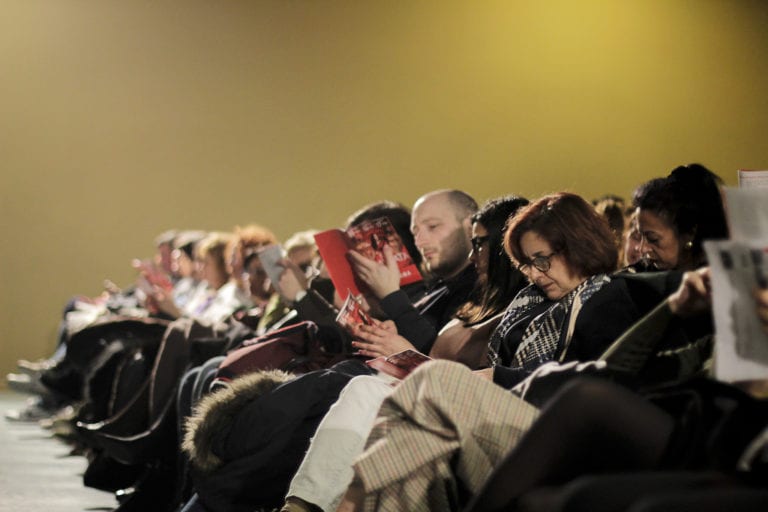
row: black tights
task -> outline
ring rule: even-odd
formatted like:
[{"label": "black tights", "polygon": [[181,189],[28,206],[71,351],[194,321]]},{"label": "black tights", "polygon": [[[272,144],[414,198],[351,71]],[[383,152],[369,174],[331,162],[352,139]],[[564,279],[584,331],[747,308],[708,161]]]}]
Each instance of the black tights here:
[{"label": "black tights", "polygon": [[670,415],[630,391],[609,382],[593,379],[579,379],[568,385],[550,400],[533,426],[495,470],[481,491],[469,505],[467,512],[493,511],[507,508],[526,491],[540,485],[561,484],[583,474],[633,469],[638,470],[654,468],[660,462],[674,427],[674,420]]}]

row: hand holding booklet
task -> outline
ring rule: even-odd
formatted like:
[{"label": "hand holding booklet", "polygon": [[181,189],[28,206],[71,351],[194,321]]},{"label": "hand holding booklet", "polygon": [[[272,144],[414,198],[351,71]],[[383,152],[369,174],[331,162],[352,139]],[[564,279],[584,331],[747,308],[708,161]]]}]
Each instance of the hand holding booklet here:
[{"label": "hand holding booklet", "polygon": [[716,328],[715,373],[720,380],[727,381],[751,380],[768,378],[768,334],[764,331],[756,311],[756,305],[753,295],[754,288],[768,288],[768,240],[763,242],[713,241],[705,243],[711,270],[713,295],[713,311]]},{"label": "hand holding booklet", "polygon": [[339,325],[352,332],[354,326],[361,324],[372,325],[373,322],[369,314],[362,308],[363,298],[361,295],[356,295],[352,293],[348,293],[344,303],[339,312],[335,320]]},{"label": "hand holding booklet", "polygon": [[757,304],[753,295],[756,289],[768,289],[768,189],[758,187],[726,189],[726,209],[731,236],[730,240],[704,242],[711,271],[713,310],[716,332],[714,368],[716,378],[728,382],[768,379],[768,337],[758,316]]},{"label": "hand holding booklet", "polygon": [[139,271],[140,275],[137,285],[149,293],[154,293],[154,286],[162,290],[168,292],[173,289],[173,284],[167,274],[150,260],[133,259],[132,266]]},{"label": "hand holding booklet", "polygon": [[285,255],[282,246],[276,244],[269,245],[257,251],[258,257],[274,288],[280,293],[279,286],[280,277],[285,268],[280,264]]},{"label": "hand holding booklet", "polygon": [[384,217],[364,222],[347,230],[333,229],[323,231],[314,235],[321,256],[337,291],[342,299],[346,299],[348,294],[360,295],[368,289],[357,277],[347,257],[349,250],[355,250],[364,256],[380,263],[384,262],[383,248],[388,245],[392,250],[400,272],[400,286],[422,281],[422,277],[415,263],[388,218]]}]

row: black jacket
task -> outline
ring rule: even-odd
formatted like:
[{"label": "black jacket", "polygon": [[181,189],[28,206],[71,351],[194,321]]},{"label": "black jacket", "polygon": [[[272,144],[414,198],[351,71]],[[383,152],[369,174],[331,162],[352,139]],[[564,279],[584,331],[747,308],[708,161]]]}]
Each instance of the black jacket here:
[{"label": "black jacket", "polygon": [[[578,314],[571,341],[562,361],[592,361],[598,359],[614,341],[644,315],[677,289],[683,275],[679,272],[654,272],[641,274],[619,273],[612,276],[612,280],[595,293],[583,306]],[[506,388],[511,388],[528,376],[531,372],[520,368],[497,366],[494,371],[494,382]],[[510,330],[511,336],[503,341],[500,351],[503,363],[508,365],[519,342],[518,337],[523,329]],[[565,321],[565,325],[569,323],[570,312]],[[564,347],[564,338],[559,345]],[[565,337],[565,329],[561,336]]]}]

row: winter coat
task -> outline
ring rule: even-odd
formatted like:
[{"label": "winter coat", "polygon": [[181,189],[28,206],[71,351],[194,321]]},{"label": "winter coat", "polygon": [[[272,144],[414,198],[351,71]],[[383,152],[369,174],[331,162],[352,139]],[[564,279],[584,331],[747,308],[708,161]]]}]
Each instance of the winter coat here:
[{"label": "winter coat", "polygon": [[200,500],[210,512],[250,512],[261,507],[281,507],[291,479],[309,447],[309,441],[320,422],[343,388],[355,375],[368,373],[367,366],[353,359],[336,365],[333,370],[320,370],[293,378],[280,371],[259,372],[234,379],[228,387],[204,398],[188,422],[183,448],[190,457],[192,480]]}]

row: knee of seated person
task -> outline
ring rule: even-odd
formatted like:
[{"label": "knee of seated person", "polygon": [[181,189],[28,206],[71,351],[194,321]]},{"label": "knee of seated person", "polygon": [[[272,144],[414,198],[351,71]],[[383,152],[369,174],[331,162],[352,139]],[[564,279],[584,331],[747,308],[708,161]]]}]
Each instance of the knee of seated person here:
[{"label": "knee of seated person", "polygon": [[374,376],[358,376],[348,382],[342,391],[338,399],[325,416],[321,425],[326,430],[332,429],[357,430],[362,425],[366,425],[374,420],[382,402],[392,391],[392,386]]},{"label": "knee of seated person", "polygon": [[557,408],[564,413],[571,412],[580,416],[584,416],[592,413],[603,414],[609,409],[608,400],[614,398],[620,388],[616,385],[604,380],[587,377],[579,377],[564,386],[558,394],[551,400],[550,404],[557,404]]},{"label": "knee of seated person", "polygon": [[456,371],[465,371],[468,373],[472,372],[463,364],[448,360],[436,359],[422,364],[413,371],[407,378],[412,379],[428,378],[435,379],[448,378],[452,379]]},{"label": "knee of seated person", "polygon": [[340,396],[340,400],[363,400],[368,401],[373,396],[384,396],[390,393],[393,388],[386,382],[375,376],[366,375],[354,377],[344,388]]}]

